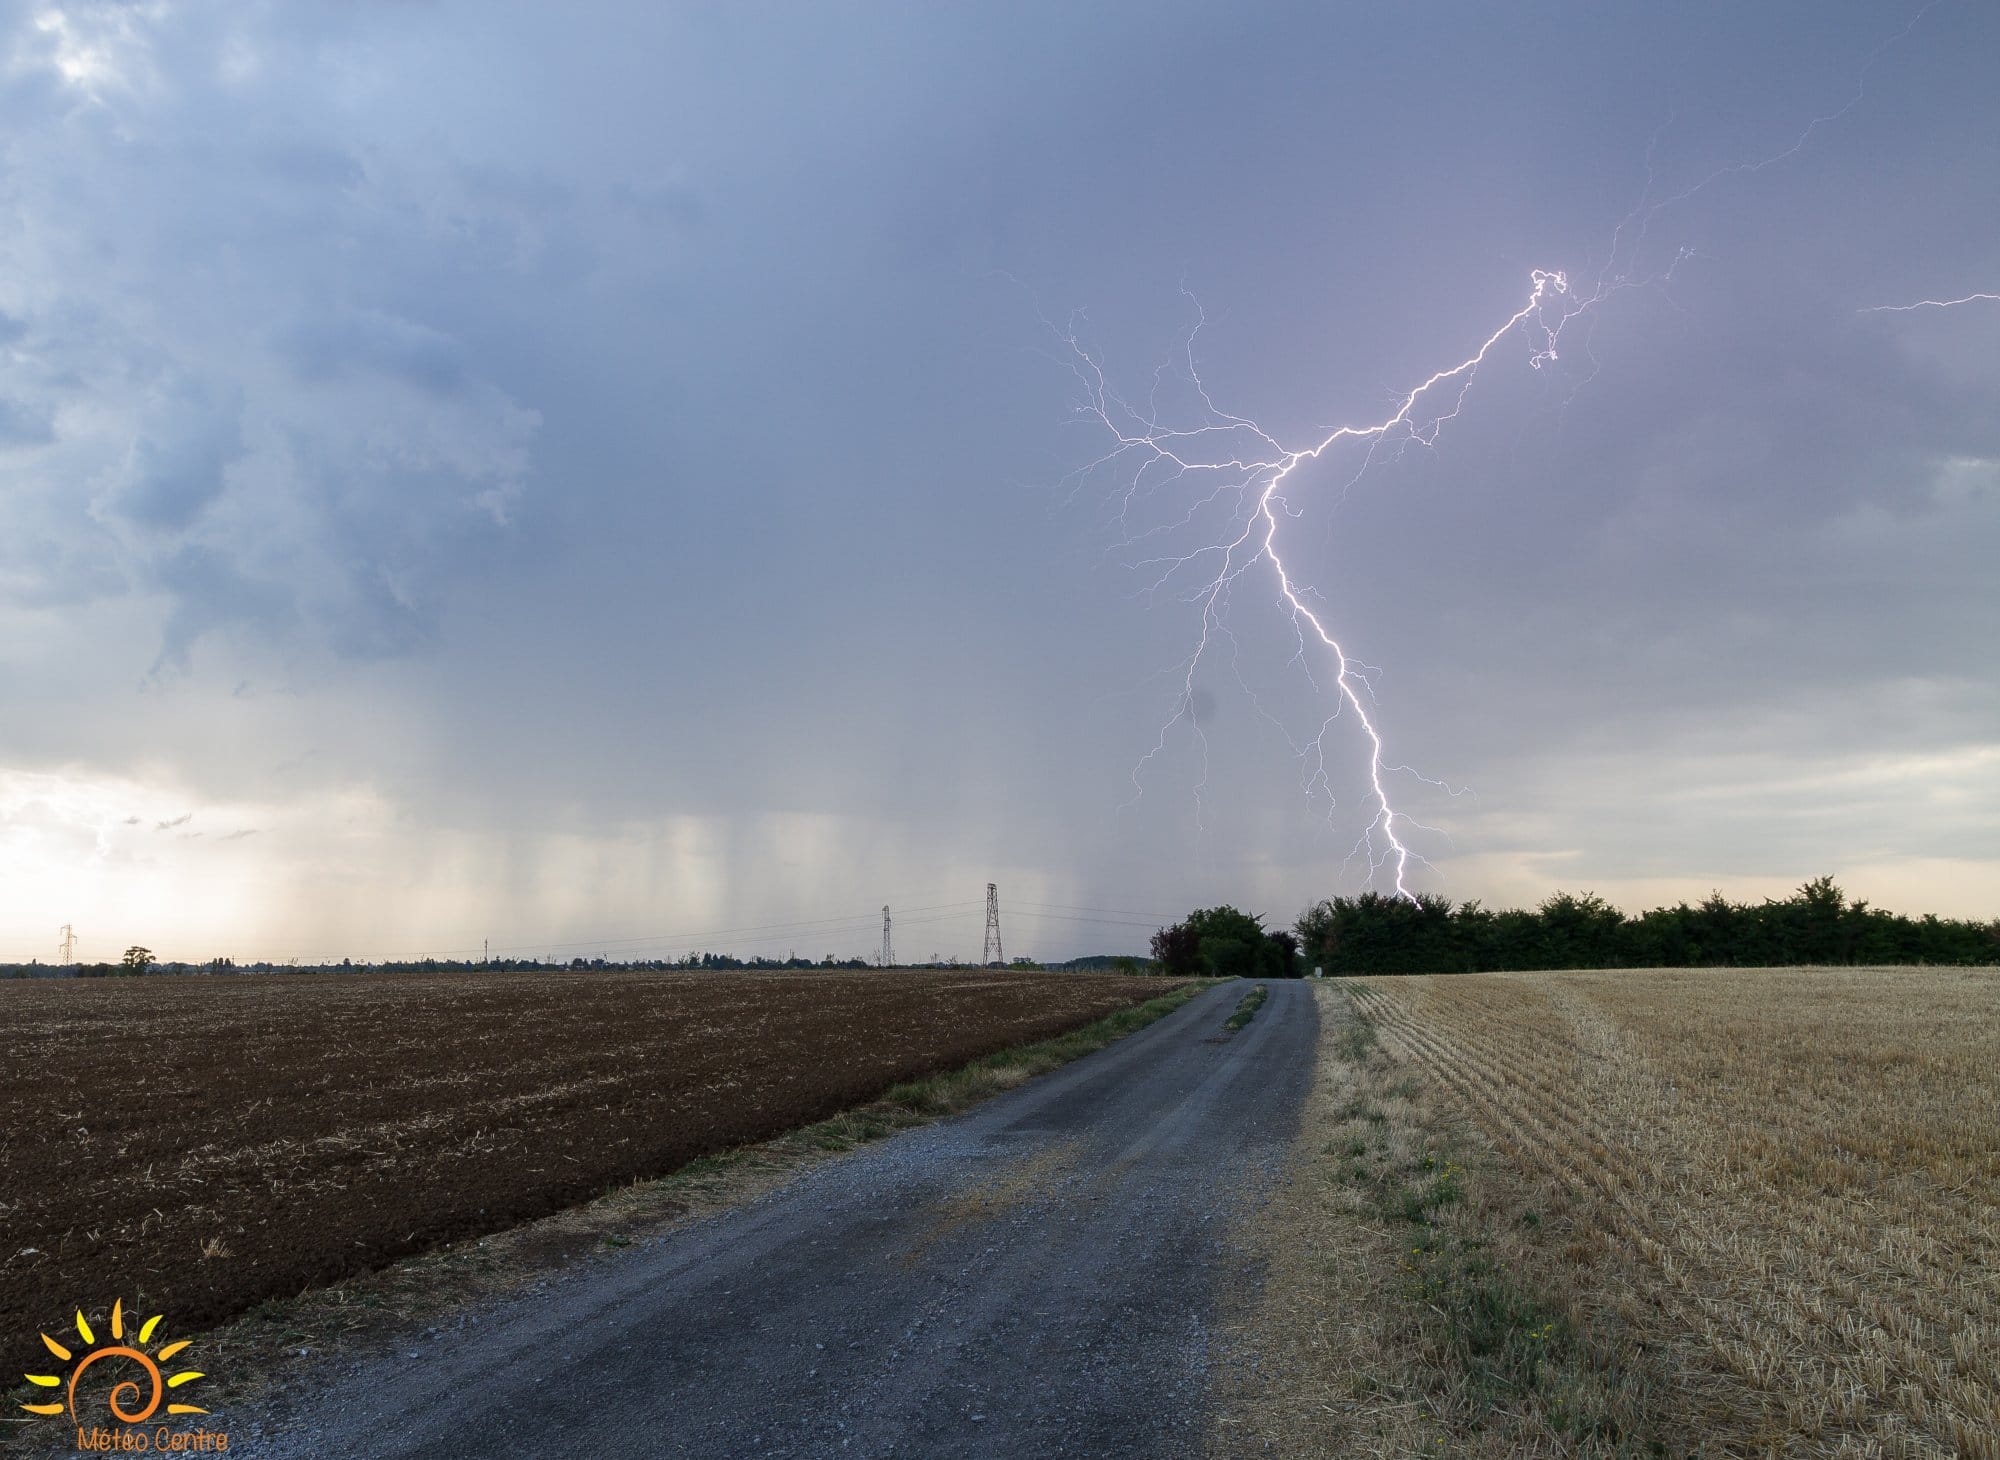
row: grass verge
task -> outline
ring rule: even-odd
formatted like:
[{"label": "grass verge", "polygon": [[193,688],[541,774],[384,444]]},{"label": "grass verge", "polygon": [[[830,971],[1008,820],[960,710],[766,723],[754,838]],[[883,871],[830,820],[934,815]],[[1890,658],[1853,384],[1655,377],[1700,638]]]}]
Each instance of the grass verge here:
[{"label": "grass verge", "polygon": [[1249,1024],[1268,996],[1268,988],[1260,983],[1240,1000],[1235,1010],[1225,1024],[1225,1028],[1232,1033],[1241,1030]]},{"label": "grass verge", "polygon": [[1262,1291],[1230,1315],[1230,1361],[1220,1379],[1211,1449],[1222,1455],[1448,1455],[1471,1457],[1650,1457],[1695,1453],[1673,1433],[1671,1387],[1638,1336],[1610,1322],[1566,1263],[1565,1234],[1537,1210],[1528,1184],[1454,1117],[1335,984],[1316,990],[1321,1022],[1320,1056],[1291,1171],[1249,1237],[1265,1266]]},{"label": "grass verge", "polygon": [[[227,1325],[193,1336],[205,1373],[204,1394],[224,1421],[226,1410],[333,1361],[352,1361],[378,1349],[428,1343],[465,1324],[468,1305],[544,1286],[556,1272],[584,1260],[614,1260],[620,1252],[657,1243],[676,1228],[768,1193],[817,1162],[880,1138],[949,1116],[1114,1042],[1164,1017],[1222,980],[1196,980],[1052,1038],[1004,1049],[957,1068],[893,1086],[875,1100],[774,1138],[696,1159],[662,1177],[641,1181],[546,1218],[477,1239],[454,1243],[341,1283],[258,1305]],[[0,1426],[0,1447],[25,1455],[69,1453],[73,1434],[59,1425],[9,1422]]]}]

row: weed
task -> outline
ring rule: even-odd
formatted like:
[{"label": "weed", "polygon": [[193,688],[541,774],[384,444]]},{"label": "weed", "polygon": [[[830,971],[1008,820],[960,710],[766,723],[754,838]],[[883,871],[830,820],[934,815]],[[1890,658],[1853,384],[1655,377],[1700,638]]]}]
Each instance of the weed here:
[{"label": "weed", "polygon": [[1260,983],[1242,998],[1234,1012],[1225,1023],[1225,1029],[1233,1033],[1241,1030],[1249,1024],[1268,996],[1268,988]]}]

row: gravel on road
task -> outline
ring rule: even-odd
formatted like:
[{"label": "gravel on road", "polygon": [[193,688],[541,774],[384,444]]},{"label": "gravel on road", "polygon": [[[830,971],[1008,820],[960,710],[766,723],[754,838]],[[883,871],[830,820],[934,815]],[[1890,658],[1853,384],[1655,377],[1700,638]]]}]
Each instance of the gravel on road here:
[{"label": "gravel on road", "polygon": [[1149,1028],[958,1116],[815,1167],[770,1197],[562,1273],[539,1291],[467,1312],[417,1345],[326,1373],[316,1384],[225,1415],[232,1453],[267,1460],[297,1457],[678,1456],[704,1457],[1183,1456],[1201,1447],[1216,1306],[1232,1285],[1256,1279],[1232,1260],[1231,1223],[1281,1171],[1311,1076],[1317,1013],[1306,986],[1274,980],[1267,1003],[1240,1033],[1222,1029],[1248,984],[1220,985]]}]

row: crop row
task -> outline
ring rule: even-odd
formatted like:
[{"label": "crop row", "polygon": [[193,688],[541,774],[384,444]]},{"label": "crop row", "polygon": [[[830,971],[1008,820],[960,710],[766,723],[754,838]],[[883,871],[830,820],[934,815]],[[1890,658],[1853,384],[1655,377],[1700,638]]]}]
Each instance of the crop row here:
[{"label": "crop row", "polygon": [[1573,1215],[1575,1262],[1623,1275],[1614,1300],[1631,1320],[1681,1348],[1743,1443],[1785,1453],[2000,1460],[2000,989],[1990,976],[1952,971],[1817,970],[1593,975],[1502,975],[1360,980],[1354,997],[1394,1053],[1418,1061],[1505,1156],[1558,1193]]}]

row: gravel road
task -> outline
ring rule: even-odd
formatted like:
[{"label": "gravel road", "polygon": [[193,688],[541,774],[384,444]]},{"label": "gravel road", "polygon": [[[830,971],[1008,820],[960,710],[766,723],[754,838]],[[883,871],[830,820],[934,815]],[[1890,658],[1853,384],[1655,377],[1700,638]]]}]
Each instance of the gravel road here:
[{"label": "gravel road", "polygon": [[1273,1178],[1295,1130],[1315,1051],[1316,1013],[1307,986],[1277,981],[1257,1018],[1234,1036],[1221,1027],[1248,984],[1217,987],[1142,1032],[949,1120],[884,1140],[816,1168],[762,1200],[563,1273],[538,1292],[470,1312],[419,1347],[322,1376],[321,1387],[225,1415],[232,1453],[270,1460],[294,1457],[686,1456],[707,1457],[1183,1456],[1201,1447],[1212,1319],[1223,1288],[1255,1279],[1234,1262],[1228,1223]]}]

